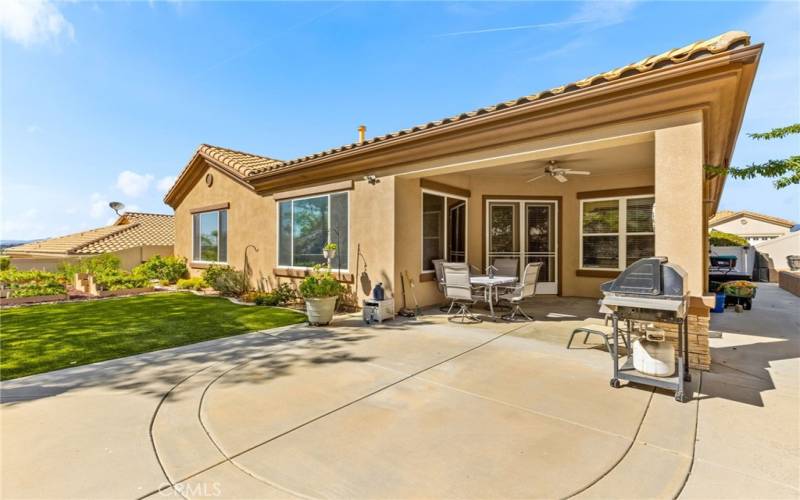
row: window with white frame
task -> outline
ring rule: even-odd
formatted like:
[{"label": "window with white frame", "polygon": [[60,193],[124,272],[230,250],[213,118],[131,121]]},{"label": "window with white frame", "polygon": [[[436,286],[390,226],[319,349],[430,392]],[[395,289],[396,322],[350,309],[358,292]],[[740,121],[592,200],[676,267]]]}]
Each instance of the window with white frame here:
[{"label": "window with white frame", "polygon": [[580,268],[588,269],[621,270],[639,259],[653,256],[655,251],[654,218],[653,214],[654,196],[633,196],[627,197],[581,200],[581,237]]},{"label": "window with white frame", "polygon": [[193,261],[198,262],[227,262],[227,210],[218,210],[216,211],[201,212],[193,214]]},{"label": "window with white frame", "polygon": [[422,272],[434,272],[435,268],[433,264],[434,260],[441,259],[451,262],[466,262],[466,222],[467,212],[465,199],[439,193],[423,191],[422,198]]},{"label": "window with white frame", "polygon": [[348,270],[348,236],[348,192],[340,192],[316,196],[282,201],[278,202],[278,262],[280,266],[305,268],[328,262],[322,251],[327,243],[337,244],[336,254],[331,260],[331,267],[335,269]]}]

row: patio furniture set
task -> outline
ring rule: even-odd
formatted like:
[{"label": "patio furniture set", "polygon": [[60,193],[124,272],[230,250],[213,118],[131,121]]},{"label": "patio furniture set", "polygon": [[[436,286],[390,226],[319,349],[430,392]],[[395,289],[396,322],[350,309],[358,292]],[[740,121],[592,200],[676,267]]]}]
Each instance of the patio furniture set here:
[{"label": "patio furniture set", "polygon": [[530,321],[534,320],[521,308],[522,302],[536,295],[536,287],[542,263],[538,262],[526,264],[520,281],[517,277],[518,260],[511,258],[495,259],[487,269],[487,274],[473,274],[477,269],[463,262],[449,262],[439,259],[433,261],[438,286],[449,302],[441,309],[451,314],[456,311],[448,320],[462,323],[483,321],[480,317],[472,312],[472,307],[481,303],[487,304],[489,311],[488,319],[497,322],[496,306],[507,308],[509,312],[500,318],[509,321]]}]

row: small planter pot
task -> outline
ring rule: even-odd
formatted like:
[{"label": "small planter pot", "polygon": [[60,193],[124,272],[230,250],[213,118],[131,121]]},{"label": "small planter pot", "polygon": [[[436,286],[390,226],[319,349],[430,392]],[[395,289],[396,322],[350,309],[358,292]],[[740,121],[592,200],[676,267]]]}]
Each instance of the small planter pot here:
[{"label": "small planter pot", "polygon": [[323,254],[324,258],[330,260],[334,258],[335,258],[336,253],[336,249],[323,249]]},{"label": "small planter pot", "polygon": [[314,325],[326,325],[330,323],[333,317],[337,298],[335,297],[325,297],[323,298],[309,298],[305,299],[306,310],[309,324]]}]

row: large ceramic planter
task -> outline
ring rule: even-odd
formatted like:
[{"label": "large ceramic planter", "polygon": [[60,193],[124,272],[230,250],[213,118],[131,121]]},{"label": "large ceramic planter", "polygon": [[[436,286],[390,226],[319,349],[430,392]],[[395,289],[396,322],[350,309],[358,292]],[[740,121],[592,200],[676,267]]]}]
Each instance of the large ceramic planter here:
[{"label": "large ceramic planter", "polygon": [[308,298],[304,299],[306,306],[307,315],[309,324],[316,325],[326,325],[331,322],[334,313],[337,297],[325,297],[323,298]]}]

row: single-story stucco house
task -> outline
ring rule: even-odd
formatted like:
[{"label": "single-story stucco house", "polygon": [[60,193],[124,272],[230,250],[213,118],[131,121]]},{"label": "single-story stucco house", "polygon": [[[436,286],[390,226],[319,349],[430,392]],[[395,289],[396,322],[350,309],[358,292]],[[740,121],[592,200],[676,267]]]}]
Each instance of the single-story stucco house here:
[{"label": "single-story stucco house", "polygon": [[709,221],[709,228],[723,232],[740,236],[748,240],[752,244],[777,238],[789,234],[795,225],[794,221],[750,211],[730,211],[724,210],[716,213]]},{"label": "single-story stucco house", "polygon": [[[433,259],[469,262],[482,270],[498,256],[518,256],[521,268],[529,261],[543,262],[538,293],[563,296],[598,297],[601,282],[611,279],[632,262],[644,256],[663,255],[687,270],[690,295],[691,365],[708,368],[708,310],[712,301],[707,290],[708,220],[716,211],[726,177],[709,175],[703,165],[729,165],[763,46],[751,44],[748,34],[735,30],[559,87],[370,139],[361,136],[358,142],[288,161],[201,144],[164,199],[175,211],[175,254],[188,257],[194,274],[214,261],[250,269],[257,282],[302,278],[314,263],[323,262],[322,248],[326,241],[338,242],[340,259],[332,261],[360,298],[369,295],[368,286],[380,282],[399,300],[401,273],[416,280],[415,294],[421,305],[439,304],[443,299],[434,279]],[[559,167],[585,171],[588,175],[563,174]]]},{"label": "single-story stucco house", "polygon": [[7,248],[3,254],[11,256],[11,265],[20,270],[29,270],[33,269],[55,271],[60,263],[108,253],[114,254],[120,258],[122,269],[128,270],[156,255],[165,256],[173,256],[173,249],[175,230],[173,215],[130,212],[123,214],[111,225],[68,235],[41,240]]}]

